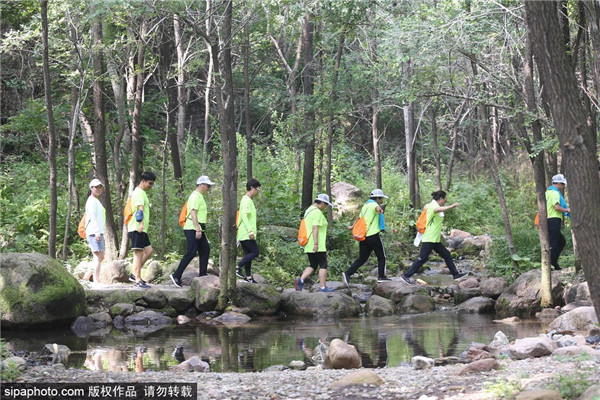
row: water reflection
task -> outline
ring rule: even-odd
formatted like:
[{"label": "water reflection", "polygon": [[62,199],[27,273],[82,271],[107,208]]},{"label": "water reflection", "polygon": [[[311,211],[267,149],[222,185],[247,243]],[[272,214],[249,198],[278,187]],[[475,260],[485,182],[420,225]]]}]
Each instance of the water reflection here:
[{"label": "water reflection", "polygon": [[501,330],[512,340],[541,333],[541,325],[538,321],[524,322],[513,325],[501,325],[493,323],[491,316],[435,312],[430,314],[373,318],[367,317],[335,321],[318,321],[289,318],[285,319],[269,318],[256,319],[240,327],[230,329],[222,326],[201,325],[193,327],[174,327],[147,334],[114,330],[82,339],[66,331],[37,334],[28,333],[11,337],[7,335],[6,340],[14,350],[38,351],[49,341],[67,345],[73,351],[69,360],[70,367],[109,371],[124,371],[165,370],[193,356],[197,356],[211,365],[211,372],[242,372],[259,371],[273,365],[287,365],[294,360],[304,360],[309,366],[323,361],[325,344],[336,338],[355,345],[361,356],[364,367],[392,367],[408,362],[415,355],[424,355],[430,357],[457,356],[473,342],[489,343],[497,331]]}]

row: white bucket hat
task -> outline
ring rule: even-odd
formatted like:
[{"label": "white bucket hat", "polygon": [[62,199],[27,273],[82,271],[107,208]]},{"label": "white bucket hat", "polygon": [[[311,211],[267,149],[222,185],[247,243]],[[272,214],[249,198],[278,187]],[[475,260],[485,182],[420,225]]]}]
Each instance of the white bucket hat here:
[{"label": "white bucket hat", "polygon": [[332,204],[328,195],[326,194],[318,194],[315,199],[316,202],[317,200],[327,204],[327,205],[332,206]]},{"label": "white bucket hat", "polygon": [[388,196],[384,195],[383,191],[380,189],[376,189],[372,191],[370,195],[371,198],[388,198]]},{"label": "white bucket hat", "polygon": [[567,183],[565,178],[563,174],[557,174],[552,177],[552,183],[562,183],[566,185]]},{"label": "white bucket hat", "polygon": [[210,186],[214,185],[215,183],[210,180],[209,177],[204,175],[199,177],[196,182],[196,185],[204,184]]},{"label": "white bucket hat", "polygon": [[89,184],[89,188],[100,186],[104,186],[102,182],[99,179],[95,178],[91,180]]}]

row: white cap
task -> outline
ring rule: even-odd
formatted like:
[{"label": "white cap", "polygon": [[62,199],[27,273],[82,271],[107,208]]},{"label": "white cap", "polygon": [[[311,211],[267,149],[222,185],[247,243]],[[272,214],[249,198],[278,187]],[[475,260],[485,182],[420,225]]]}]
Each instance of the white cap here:
[{"label": "white cap", "polygon": [[89,184],[89,188],[100,186],[104,186],[102,182],[99,179],[95,178],[91,180]]},{"label": "white cap", "polygon": [[384,195],[383,191],[380,189],[376,189],[372,191],[370,195],[371,198],[388,198],[388,196]]},{"label": "white cap", "polygon": [[315,201],[320,201],[327,204],[327,205],[332,206],[332,204],[328,195],[326,194],[318,194],[315,199]]},{"label": "white cap", "polygon": [[204,175],[199,177],[196,182],[196,185],[204,184],[210,186],[214,185],[215,183],[210,180],[209,177]]},{"label": "white cap", "polygon": [[563,174],[558,174],[552,177],[552,183],[562,183],[566,185],[567,183],[565,178]]}]

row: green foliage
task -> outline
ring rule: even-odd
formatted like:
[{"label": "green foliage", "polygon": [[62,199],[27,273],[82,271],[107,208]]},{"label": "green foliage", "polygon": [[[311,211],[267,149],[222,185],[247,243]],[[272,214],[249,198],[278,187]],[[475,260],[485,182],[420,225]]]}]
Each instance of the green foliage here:
[{"label": "green foliage", "polygon": [[0,338],[0,361],[4,364],[0,370],[0,382],[13,382],[22,374],[19,370],[17,365],[13,361],[5,362],[5,360],[13,355],[7,346],[6,342],[4,338]]},{"label": "green foliage", "polygon": [[552,385],[553,388],[559,391],[563,399],[578,399],[588,387],[593,384],[589,380],[589,374],[585,372],[575,372],[562,374],[556,377]]},{"label": "green foliage", "polygon": [[485,386],[485,391],[495,396],[495,398],[513,398],[519,392],[523,390],[518,380],[504,380],[498,379],[494,382],[488,382]]}]

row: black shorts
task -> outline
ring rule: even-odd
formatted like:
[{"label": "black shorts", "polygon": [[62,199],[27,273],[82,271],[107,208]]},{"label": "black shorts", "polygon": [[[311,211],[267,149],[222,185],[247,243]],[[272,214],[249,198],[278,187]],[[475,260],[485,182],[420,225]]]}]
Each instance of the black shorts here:
[{"label": "black shorts", "polygon": [[133,232],[127,232],[131,243],[131,250],[142,250],[147,247],[151,246],[148,234],[145,232],[131,231]]},{"label": "black shorts", "polygon": [[326,252],[319,252],[315,253],[306,253],[308,257],[309,260],[309,264],[311,268],[316,269],[319,267],[326,270],[327,268],[327,259]]}]

